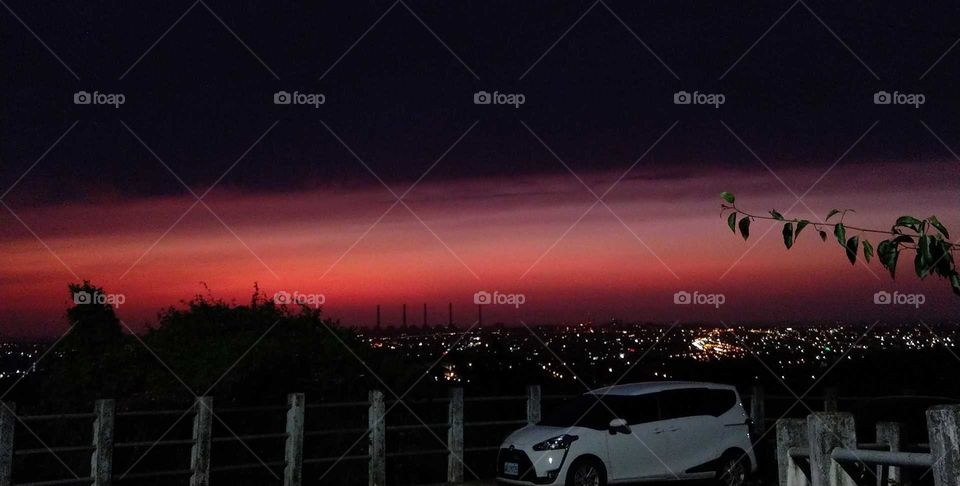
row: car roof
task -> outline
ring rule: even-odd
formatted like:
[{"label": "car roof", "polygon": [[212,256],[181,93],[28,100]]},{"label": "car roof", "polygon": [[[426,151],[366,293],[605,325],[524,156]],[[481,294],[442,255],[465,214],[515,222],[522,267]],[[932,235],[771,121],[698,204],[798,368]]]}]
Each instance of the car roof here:
[{"label": "car roof", "polygon": [[649,394],[669,390],[699,388],[722,389],[735,391],[735,387],[730,385],[712,383],[706,382],[684,381],[660,381],[656,382],[644,382],[627,384],[623,384],[600,388],[590,391],[589,394],[600,395],[621,395],[628,396]]}]

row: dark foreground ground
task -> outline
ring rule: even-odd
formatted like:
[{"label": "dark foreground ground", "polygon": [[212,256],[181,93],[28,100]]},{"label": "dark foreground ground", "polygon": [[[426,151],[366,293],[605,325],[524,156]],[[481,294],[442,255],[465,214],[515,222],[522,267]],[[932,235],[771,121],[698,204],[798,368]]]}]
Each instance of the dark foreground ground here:
[{"label": "dark foreground ground", "polygon": [[[480,481],[461,483],[457,486],[496,486],[496,482],[493,480],[483,480],[485,481]],[[775,486],[775,482],[765,482],[760,479],[755,479],[750,482],[750,486]],[[699,481],[697,482],[681,483],[698,486],[705,486],[713,484],[711,481]],[[643,484],[646,486],[663,486],[667,484],[672,484],[676,486],[677,483],[636,483],[639,484]],[[438,484],[426,485],[424,486],[445,486],[449,483],[436,483]]]}]

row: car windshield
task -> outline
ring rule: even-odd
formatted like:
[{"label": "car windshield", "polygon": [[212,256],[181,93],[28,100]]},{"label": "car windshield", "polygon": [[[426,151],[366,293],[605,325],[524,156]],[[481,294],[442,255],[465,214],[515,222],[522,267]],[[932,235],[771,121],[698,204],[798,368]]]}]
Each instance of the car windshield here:
[{"label": "car windshield", "polygon": [[567,427],[577,426],[598,429],[606,428],[613,417],[608,402],[615,397],[607,397],[601,398],[595,395],[582,395],[562,403],[545,416],[538,424],[544,426]]}]

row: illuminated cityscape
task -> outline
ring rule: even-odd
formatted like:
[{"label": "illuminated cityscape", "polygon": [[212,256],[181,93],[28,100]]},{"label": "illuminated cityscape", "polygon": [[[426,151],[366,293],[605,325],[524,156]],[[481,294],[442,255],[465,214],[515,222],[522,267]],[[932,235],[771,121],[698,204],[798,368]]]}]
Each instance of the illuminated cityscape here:
[{"label": "illuminated cityscape", "polygon": [[25,344],[10,342],[0,343],[0,380],[2,380],[21,377],[35,370],[35,365],[46,346],[42,344],[32,343]]},{"label": "illuminated cityscape", "polygon": [[372,348],[397,353],[413,361],[439,360],[443,365],[434,375],[434,380],[469,382],[481,372],[509,372],[519,368],[539,370],[542,378],[559,381],[591,381],[573,373],[592,376],[601,382],[605,377],[616,379],[640,360],[652,379],[675,378],[673,370],[682,363],[719,364],[754,363],[761,362],[778,369],[797,370],[822,368],[840,359],[859,360],[872,354],[888,352],[912,352],[940,349],[953,353],[960,330],[954,326],[929,326],[923,323],[912,326],[875,326],[837,323],[802,326],[724,327],[697,325],[626,324],[616,322],[603,325],[583,323],[574,325],[517,327],[495,326],[469,330],[444,328],[412,328],[362,332]]},{"label": "illuminated cityscape", "polygon": [[[374,352],[393,353],[409,361],[438,362],[433,374],[434,381],[469,382],[473,376],[489,372],[509,372],[519,369],[538,370],[535,376],[560,382],[575,382],[574,372],[616,378],[641,359],[653,379],[675,378],[670,369],[680,363],[731,363],[760,360],[782,369],[799,369],[822,366],[843,358],[857,360],[871,353],[891,351],[953,350],[960,339],[960,328],[953,326],[875,326],[835,324],[803,326],[725,327],[694,325],[627,324],[615,322],[601,325],[594,324],[478,327],[469,330],[444,327],[430,328],[412,327],[381,330],[359,329],[358,333]],[[18,378],[31,372],[49,344],[7,342],[0,344],[0,379]]]}]

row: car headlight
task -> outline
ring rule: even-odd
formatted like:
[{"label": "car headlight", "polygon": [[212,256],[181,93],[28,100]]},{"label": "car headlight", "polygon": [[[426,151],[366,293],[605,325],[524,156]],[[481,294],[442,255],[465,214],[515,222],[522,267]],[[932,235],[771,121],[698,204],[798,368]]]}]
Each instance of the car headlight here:
[{"label": "car headlight", "polygon": [[534,445],[533,450],[538,451],[557,450],[561,450],[569,448],[570,444],[579,438],[578,436],[574,435],[565,434],[563,435],[551,438]]}]

